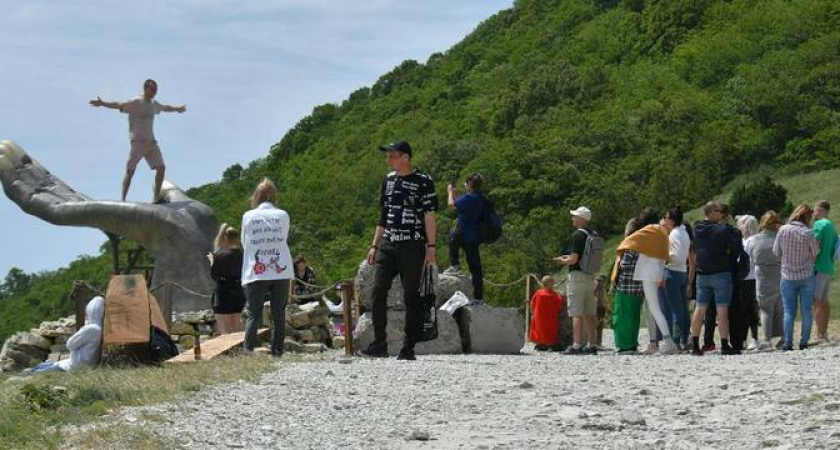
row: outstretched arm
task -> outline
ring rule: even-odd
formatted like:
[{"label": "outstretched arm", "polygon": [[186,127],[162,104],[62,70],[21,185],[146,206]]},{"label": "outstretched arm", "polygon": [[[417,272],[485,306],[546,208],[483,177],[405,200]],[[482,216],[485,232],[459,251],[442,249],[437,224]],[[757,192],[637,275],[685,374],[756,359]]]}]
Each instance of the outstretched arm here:
[{"label": "outstretched arm", "polygon": [[159,102],[160,107],[160,111],[165,112],[175,112],[182,113],[186,112],[186,105],[168,105],[160,103]]},{"label": "outstretched arm", "polygon": [[98,95],[97,98],[89,102],[89,104],[95,107],[105,107],[111,109],[121,109],[121,104],[118,102],[110,102],[102,100]]}]

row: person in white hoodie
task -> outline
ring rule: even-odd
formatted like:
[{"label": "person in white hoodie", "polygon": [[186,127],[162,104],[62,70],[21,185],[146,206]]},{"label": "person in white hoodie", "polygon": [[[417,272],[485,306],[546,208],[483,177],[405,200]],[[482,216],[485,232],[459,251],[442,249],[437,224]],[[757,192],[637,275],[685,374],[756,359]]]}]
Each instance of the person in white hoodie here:
[{"label": "person in white hoodie", "polygon": [[247,307],[249,314],[245,328],[245,352],[250,353],[259,345],[258,330],[262,323],[263,304],[269,301],[272,319],[271,356],[281,357],[284,351],[285,333],[285,307],[289,297],[290,283],[294,275],[294,268],[287,240],[290,226],[290,218],[287,212],[277,207],[277,188],[271,180],[264,178],[257,187],[251,199],[252,208],[243,215],[241,237],[244,257],[241,280],[245,293]]},{"label": "person in white hoodie", "polygon": [[95,367],[100,361],[100,349],[105,308],[105,301],[103,297],[97,296],[90,301],[86,307],[85,325],[68,339],[66,346],[70,351],[70,358],[57,362],[48,361],[37,365],[32,370],[32,374],[54,371],[70,371],[85,367]]}]

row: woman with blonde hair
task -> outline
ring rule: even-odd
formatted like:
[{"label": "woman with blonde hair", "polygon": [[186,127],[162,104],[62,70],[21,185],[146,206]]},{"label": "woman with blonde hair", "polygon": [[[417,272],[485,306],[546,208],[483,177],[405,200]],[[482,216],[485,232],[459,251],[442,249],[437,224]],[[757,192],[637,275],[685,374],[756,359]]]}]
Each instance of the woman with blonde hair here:
[{"label": "woman with blonde hair", "polygon": [[239,231],[226,223],[222,223],[214,243],[214,252],[207,255],[211,265],[211,277],[216,283],[212,298],[212,303],[216,321],[216,329],[218,333],[223,335],[241,331],[241,314],[245,304],[245,297],[241,282],[243,254],[239,244]]},{"label": "woman with blonde hair", "polygon": [[789,223],[780,227],[772,252],[781,259],[781,289],[784,312],[783,325],[784,342],[783,349],[788,351],[793,349],[793,329],[797,306],[801,303],[802,321],[802,326],[799,344],[800,351],[806,349],[810,338],[812,322],[812,303],[815,290],[815,279],[814,266],[819,247],[815,236],[810,226],[813,215],[812,209],[805,203],[796,208],[789,218]]},{"label": "woman with blonde hair", "polygon": [[763,340],[758,347],[758,350],[767,350],[772,348],[772,338],[781,337],[783,332],[782,303],[780,294],[781,272],[781,261],[773,252],[773,248],[781,222],[779,214],[772,210],[766,212],[761,219],[759,227],[759,233],[750,239],[750,244],[744,247],[755,267],[756,295],[760,312]]},{"label": "woman with blonde hair", "polygon": [[277,207],[277,188],[271,180],[264,178],[256,188],[251,199],[252,209],[243,214],[242,225],[242,239],[244,258],[242,270],[242,283],[244,287],[249,315],[246,323],[245,352],[252,352],[259,343],[257,332],[262,323],[263,304],[269,300],[272,320],[271,355],[281,357],[284,350],[285,332],[285,308],[289,293],[290,281],[294,275],[293,263],[287,241],[290,224],[290,219],[287,212]]}]

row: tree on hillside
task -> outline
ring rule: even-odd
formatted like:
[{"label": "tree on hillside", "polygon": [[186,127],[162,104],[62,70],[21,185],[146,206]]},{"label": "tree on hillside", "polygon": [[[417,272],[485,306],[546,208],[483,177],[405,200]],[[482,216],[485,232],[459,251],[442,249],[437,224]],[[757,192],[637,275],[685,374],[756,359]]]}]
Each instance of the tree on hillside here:
[{"label": "tree on hillside", "polygon": [[787,199],[787,189],[783,186],[775,182],[768,176],[763,177],[765,178],[748,183],[742,185],[735,189],[730,200],[730,206],[735,214],[749,214],[759,218],[767,211],[773,210],[779,213],[784,217],[792,211],[792,205]]}]

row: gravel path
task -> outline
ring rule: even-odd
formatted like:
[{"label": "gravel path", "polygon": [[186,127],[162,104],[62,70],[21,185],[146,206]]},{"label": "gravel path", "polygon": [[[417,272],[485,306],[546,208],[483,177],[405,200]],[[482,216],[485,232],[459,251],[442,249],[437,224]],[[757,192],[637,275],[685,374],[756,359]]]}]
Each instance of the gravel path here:
[{"label": "gravel path", "polygon": [[[566,356],[554,353],[511,356],[422,356],[416,361],[345,359],[336,352],[317,362],[279,362],[277,370],[264,376],[259,382],[219,385],[170,405],[124,410],[119,419],[142,424],[155,434],[178,439],[187,448],[382,449],[517,449],[560,448],[671,449],[840,448],[840,347],[813,347],[805,352],[775,352],[736,356],[621,356],[609,353],[592,356]],[[143,421],[144,413],[168,417],[162,421]]]}]

